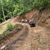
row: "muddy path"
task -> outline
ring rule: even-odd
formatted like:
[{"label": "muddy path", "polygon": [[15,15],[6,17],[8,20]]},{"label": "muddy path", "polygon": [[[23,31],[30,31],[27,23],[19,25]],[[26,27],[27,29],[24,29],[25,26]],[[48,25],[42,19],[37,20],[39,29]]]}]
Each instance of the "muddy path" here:
[{"label": "muddy path", "polygon": [[[44,11],[43,10],[41,14],[39,14],[39,11],[35,11],[33,10],[33,11],[31,11],[31,12],[27,13],[25,15],[23,15],[23,17],[26,16],[26,17],[29,20],[32,19],[32,17],[35,18],[36,21],[38,21],[37,25],[38,24],[38,26],[35,26],[35,27],[30,27],[30,25],[26,23],[21,23],[21,22],[19,22],[21,20],[23,19],[19,17],[19,18],[13,18],[13,20],[11,21],[13,24],[16,24],[17,23],[17,24],[20,24],[23,25],[25,27],[21,31],[16,34],[13,37],[6,41],[5,43],[9,42],[7,45],[5,45],[3,47],[1,47],[1,49],[4,48],[3,50],[50,50],[50,29],[47,29],[48,27],[50,27],[50,11],[49,11],[50,9],[47,10],[44,10]],[[42,17],[40,18],[40,17]],[[39,20],[39,19],[41,19]],[[20,18],[20,19],[19,18]],[[18,21],[18,22],[17,22]],[[47,27],[47,28],[46,28]]]},{"label": "muddy path", "polygon": [[[7,48],[6,47],[8,47],[9,48],[9,46],[13,46],[14,44],[16,44],[16,43],[18,44],[19,43],[21,44],[21,42],[23,43],[24,40],[25,40],[26,37],[27,37],[29,31],[29,25],[28,24],[23,24],[18,22],[16,24],[20,24],[23,25],[23,29],[17,33],[12,37],[8,39],[6,41],[4,41],[4,43],[1,45],[0,49],[4,49],[4,50],[7,50]],[[20,42],[20,41],[22,41]],[[18,47],[18,45],[17,46]]]},{"label": "muddy path", "polygon": [[[19,47],[15,46],[17,47],[13,46],[15,47],[11,50],[50,50],[50,31],[48,30],[44,27],[44,28],[39,26],[37,27],[30,28],[29,33],[26,38],[26,40],[22,43],[24,44]],[[16,45],[18,44],[17,42]],[[19,44],[20,44],[20,43],[19,42]]]},{"label": "muddy path", "polygon": [[[3,50],[1,49],[6,50],[50,50],[50,32],[47,28],[39,26],[34,27],[30,27],[30,25],[26,23],[21,23],[17,22],[15,23],[20,24],[24,26],[25,27],[21,30],[23,31],[17,32],[19,33],[15,35],[7,41],[6,42],[7,44],[1,47],[0,49]],[[7,43],[8,41],[9,43]],[[4,48],[5,49],[3,49],[3,48]]]}]

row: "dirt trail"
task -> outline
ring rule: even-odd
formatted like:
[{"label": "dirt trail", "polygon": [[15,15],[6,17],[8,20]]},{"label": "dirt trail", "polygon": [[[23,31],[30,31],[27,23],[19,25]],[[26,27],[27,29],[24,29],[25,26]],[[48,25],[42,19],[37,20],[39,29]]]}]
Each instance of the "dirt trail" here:
[{"label": "dirt trail", "polygon": [[[8,41],[6,41],[10,43],[8,43],[9,47],[4,49],[4,50],[8,50],[6,49],[11,50],[50,50],[50,31],[48,30],[44,27],[38,26],[34,27],[30,27],[30,25],[29,24],[16,22],[18,24],[20,24],[24,26],[24,27],[22,31],[15,35],[13,35],[15,36],[10,39],[11,43]],[[11,41],[12,39],[13,41],[14,42]]]},{"label": "dirt trail", "polygon": [[[28,30],[29,28],[28,27],[30,26],[28,24],[23,24],[18,22],[16,24],[20,24],[23,25],[23,29],[22,30],[14,35],[14,36],[9,39],[6,40],[4,43],[4,45],[0,49],[2,49],[4,46],[5,50],[8,48],[5,48],[7,45],[12,46],[15,45],[16,43],[19,44],[20,43],[21,44],[21,42],[23,42],[25,39],[27,37],[28,33],[29,30]],[[27,26],[28,25],[28,27]],[[20,42],[20,41],[22,41]],[[18,47],[18,45],[17,46]]]},{"label": "dirt trail", "polygon": [[[48,30],[44,27],[42,27],[38,26],[38,27],[31,28],[29,29],[29,33],[26,38],[26,39],[23,44],[23,46],[22,44],[19,48],[15,47],[14,46],[14,50],[50,50],[50,39],[49,41],[50,37],[50,31]],[[17,45],[17,44],[16,43],[16,45]]]},{"label": "dirt trail", "polygon": [[[35,18],[36,21],[39,21],[39,26],[35,26],[35,27],[30,27],[30,25],[25,23],[21,23],[21,22],[16,22],[16,19],[17,21],[20,21],[21,19],[19,19],[20,17],[17,19],[16,17],[15,19],[13,18],[13,20],[12,20],[13,24],[15,24],[17,23],[20,24],[24,26],[24,29],[21,32],[19,32],[19,34],[17,34],[12,38],[13,42],[11,41],[11,44],[9,43],[10,44],[10,47],[8,48],[8,50],[50,50],[50,29],[47,29],[46,26],[50,26],[50,11],[49,11],[50,9],[47,10],[46,11],[44,10],[44,11],[43,10],[41,14],[39,14],[39,11],[34,11],[35,10],[31,11],[31,12],[27,13],[24,16],[26,16],[27,19],[29,19],[29,20],[32,19],[32,17]],[[38,20],[39,19],[39,17],[42,17],[40,21]],[[47,18],[45,18],[46,16]],[[7,50],[7,48],[5,50]],[[42,26],[44,26],[42,27]],[[27,29],[29,29],[27,30]],[[16,39],[14,40],[14,39]],[[18,19],[19,19],[19,20]],[[10,39],[11,40],[11,39]]]},{"label": "dirt trail", "polygon": [[[28,32],[26,33],[27,32],[23,33],[23,35],[20,37],[20,40],[18,42],[15,43],[15,46],[13,46],[12,50],[26,50],[29,49],[30,50],[31,48],[30,48],[31,46],[30,45],[31,45],[31,37],[30,37],[31,33],[30,33],[30,26],[26,24],[23,25],[27,25],[26,27],[28,27],[29,30],[28,30]],[[19,42],[23,41],[22,43]],[[20,47],[17,47],[19,45]],[[21,46],[20,44],[22,44]],[[22,36],[22,39],[21,39]],[[23,40],[22,39],[23,39]],[[24,40],[24,41],[23,40]]]}]

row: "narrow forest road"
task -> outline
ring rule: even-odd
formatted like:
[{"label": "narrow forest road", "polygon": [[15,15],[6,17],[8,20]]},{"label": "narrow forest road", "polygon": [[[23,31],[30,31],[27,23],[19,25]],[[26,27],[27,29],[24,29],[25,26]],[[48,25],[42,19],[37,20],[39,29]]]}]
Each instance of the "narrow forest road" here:
[{"label": "narrow forest road", "polygon": [[[10,39],[11,43],[9,41],[9,45],[8,43],[9,47],[8,47],[3,50],[50,50],[50,31],[48,30],[44,27],[38,26],[34,27],[30,27],[30,25],[26,23],[22,23],[16,22],[16,24],[20,24],[24,26],[24,27],[21,32],[20,32]],[[12,41],[11,42],[11,40],[12,40]]]},{"label": "narrow forest road", "polygon": [[[23,40],[25,40],[26,37],[27,37],[28,33],[29,30],[28,27],[30,27],[28,24],[25,23],[22,24],[22,23],[17,22],[16,24],[20,24],[23,25],[23,29],[14,35],[14,36],[9,39],[8,39],[4,42],[4,45],[1,46],[0,50],[4,49],[4,50],[6,50],[8,49],[11,50],[10,48],[13,46],[17,43],[18,45],[16,45],[18,47],[19,43],[21,44],[21,42],[20,41],[22,41],[23,42]],[[15,23],[14,24],[15,24]]]},{"label": "narrow forest road", "polygon": [[[29,32],[27,36],[28,37],[24,37],[26,38],[23,43],[24,44],[19,47],[15,46],[17,47],[13,46],[14,48],[11,50],[50,50],[50,31],[43,27],[38,26],[36,27],[31,27],[29,28]],[[17,45],[18,43],[14,44]],[[20,44],[21,43],[19,43],[19,44]]]}]

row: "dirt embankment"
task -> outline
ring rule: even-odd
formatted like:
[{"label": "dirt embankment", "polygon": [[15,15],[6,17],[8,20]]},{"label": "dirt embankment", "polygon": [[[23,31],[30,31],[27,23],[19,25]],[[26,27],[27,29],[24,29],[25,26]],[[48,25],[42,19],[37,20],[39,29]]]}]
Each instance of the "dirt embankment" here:
[{"label": "dirt embankment", "polygon": [[[49,41],[50,37],[50,29],[46,29],[49,28],[50,26],[50,9],[46,9],[44,10],[41,12],[40,12],[37,10],[33,10],[22,15],[13,19],[13,23],[14,22],[18,21],[19,22],[23,19],[25,19],[30,20],[34,19],[38,25],[39,26],[34,27],[30,27],[29,31],[30,31],[26,39],[23,44],[23,45],[18,48],[19,47],[15,47],[14,50],[50,50],[50,39]],[[24,17],[25,18],[23,18],[23,17]],[[46,27],[47,27],[48,28],[46,28]]]},{"label": "dirt embankment", "polygon": [[[45,9],[45,10],[43,10],[42,12],[39,12],[38,10],[32,10],[32,11],[27,12],[27,13],[23,14],[24,15],[19,16],[12,19],[11,22],[13,22],[14,24],[21,21],[22,19],[31,20],[34,19],[38,25],[39,25],[35,27],[30,27],[30,28],[28,27],[28,25],[25,23],[24,26],[27,25],[28,28],[30,29],[27,31],[27,28],[26,31],[25,30],[21,30],[25,32],[22,35],[21,32],[20,33],[19,35],[21,34],[21,36],[19,36],[19,39],[17,40],[17,42],[15,42],[15,46],[12,46],[13,49],[12,50],[50,50],[50,29],[49,30],[47,29],[48,27],[50,27],[50,9]],[[27,35],[27,37],[25,35]],[[22,43],[20,43],[22,41]],[[18,36],[18,35],[15,35]],[[14,37],[17,38],[17,37]],[[22,45],[19,45],[22,44]],[[27,33],[26,32],[27,31]],[[25,40],[23,41],[23,40]],[[19,44],[17,45],[17,44]],[[23,23],[22,23],[23,24]],[[42,26],[43,26],[43,27]],[[47,27],[47,28],[46,28]]]},{"label": "dirt embankment", "polygon": [[50,27],[50,9],[48,8],[46,9],[42,10],[44,11],[39,12],[38,10],[34,10],[33,8],[33,10],[23,14],[23,15],[16,17],[15,17],[13,21],[16,22],[17,21],[21,21],[23,19],[30,20],[34,19],[35,22],[36,20],[37,25],[45,27]]},{"label": "dirt embankment", "polygon": [[[24,38],[26,38],[23,43],[19,43],[15,43],[16,45],[12,47],[13,49],[11,50],[50,50],[50,39],[49,41],[50,37],[50,31],[43,27],[33,27],[35,28],[30,28],[29,31],[28,35],[26,35],[28,36]],[[20,46],[18,47],[17,48],[17,44]],[[21,46],[19,45],[22,44]],[[20,42],[19,40],[18,42]],[[25,34],[26,34],[26,33],[25,32]],[[23,35],[23,37],[24,37],[24,36]],[[20,38],[21,38],[21,37],[20,36]],[[21,39],[21,41],[22,41],[22,40]]]},{"label": "dirt embankment", "polygon": [[[0,50],[4,49],[2,50],[8,50],[6,49],[12,50],[12,48],[16,49],[13,47],[17,47],[18,48],[23,42],[27,36],[29,31],[29,27],[30,27],[28,24],[16,22],[16,24],[19,24],[23,26],[23,29],[18,32],[15,33],[14,31],[14,35],[11,36],[11,34],[8,38],[7,36],[0,45]],[[15,23],[14,22],[14,24],[15,24]],[[16,43],[17,43],[17,44],[16,45]]]}]

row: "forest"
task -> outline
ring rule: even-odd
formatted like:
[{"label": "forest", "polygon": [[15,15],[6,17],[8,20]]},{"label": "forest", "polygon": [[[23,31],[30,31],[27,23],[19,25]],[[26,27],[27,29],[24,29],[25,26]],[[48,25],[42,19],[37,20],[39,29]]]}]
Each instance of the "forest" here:
[{"label": "forest", "polygon": [[50,7],[50,0],[28,0],[30,1],[26,0],[0,0],[0,23],[6,20],[16,16],[21,15],[21,14],[33,9],[34,7],[34,9],[38,9],[39,11],[44,9],[48,7]]}]

